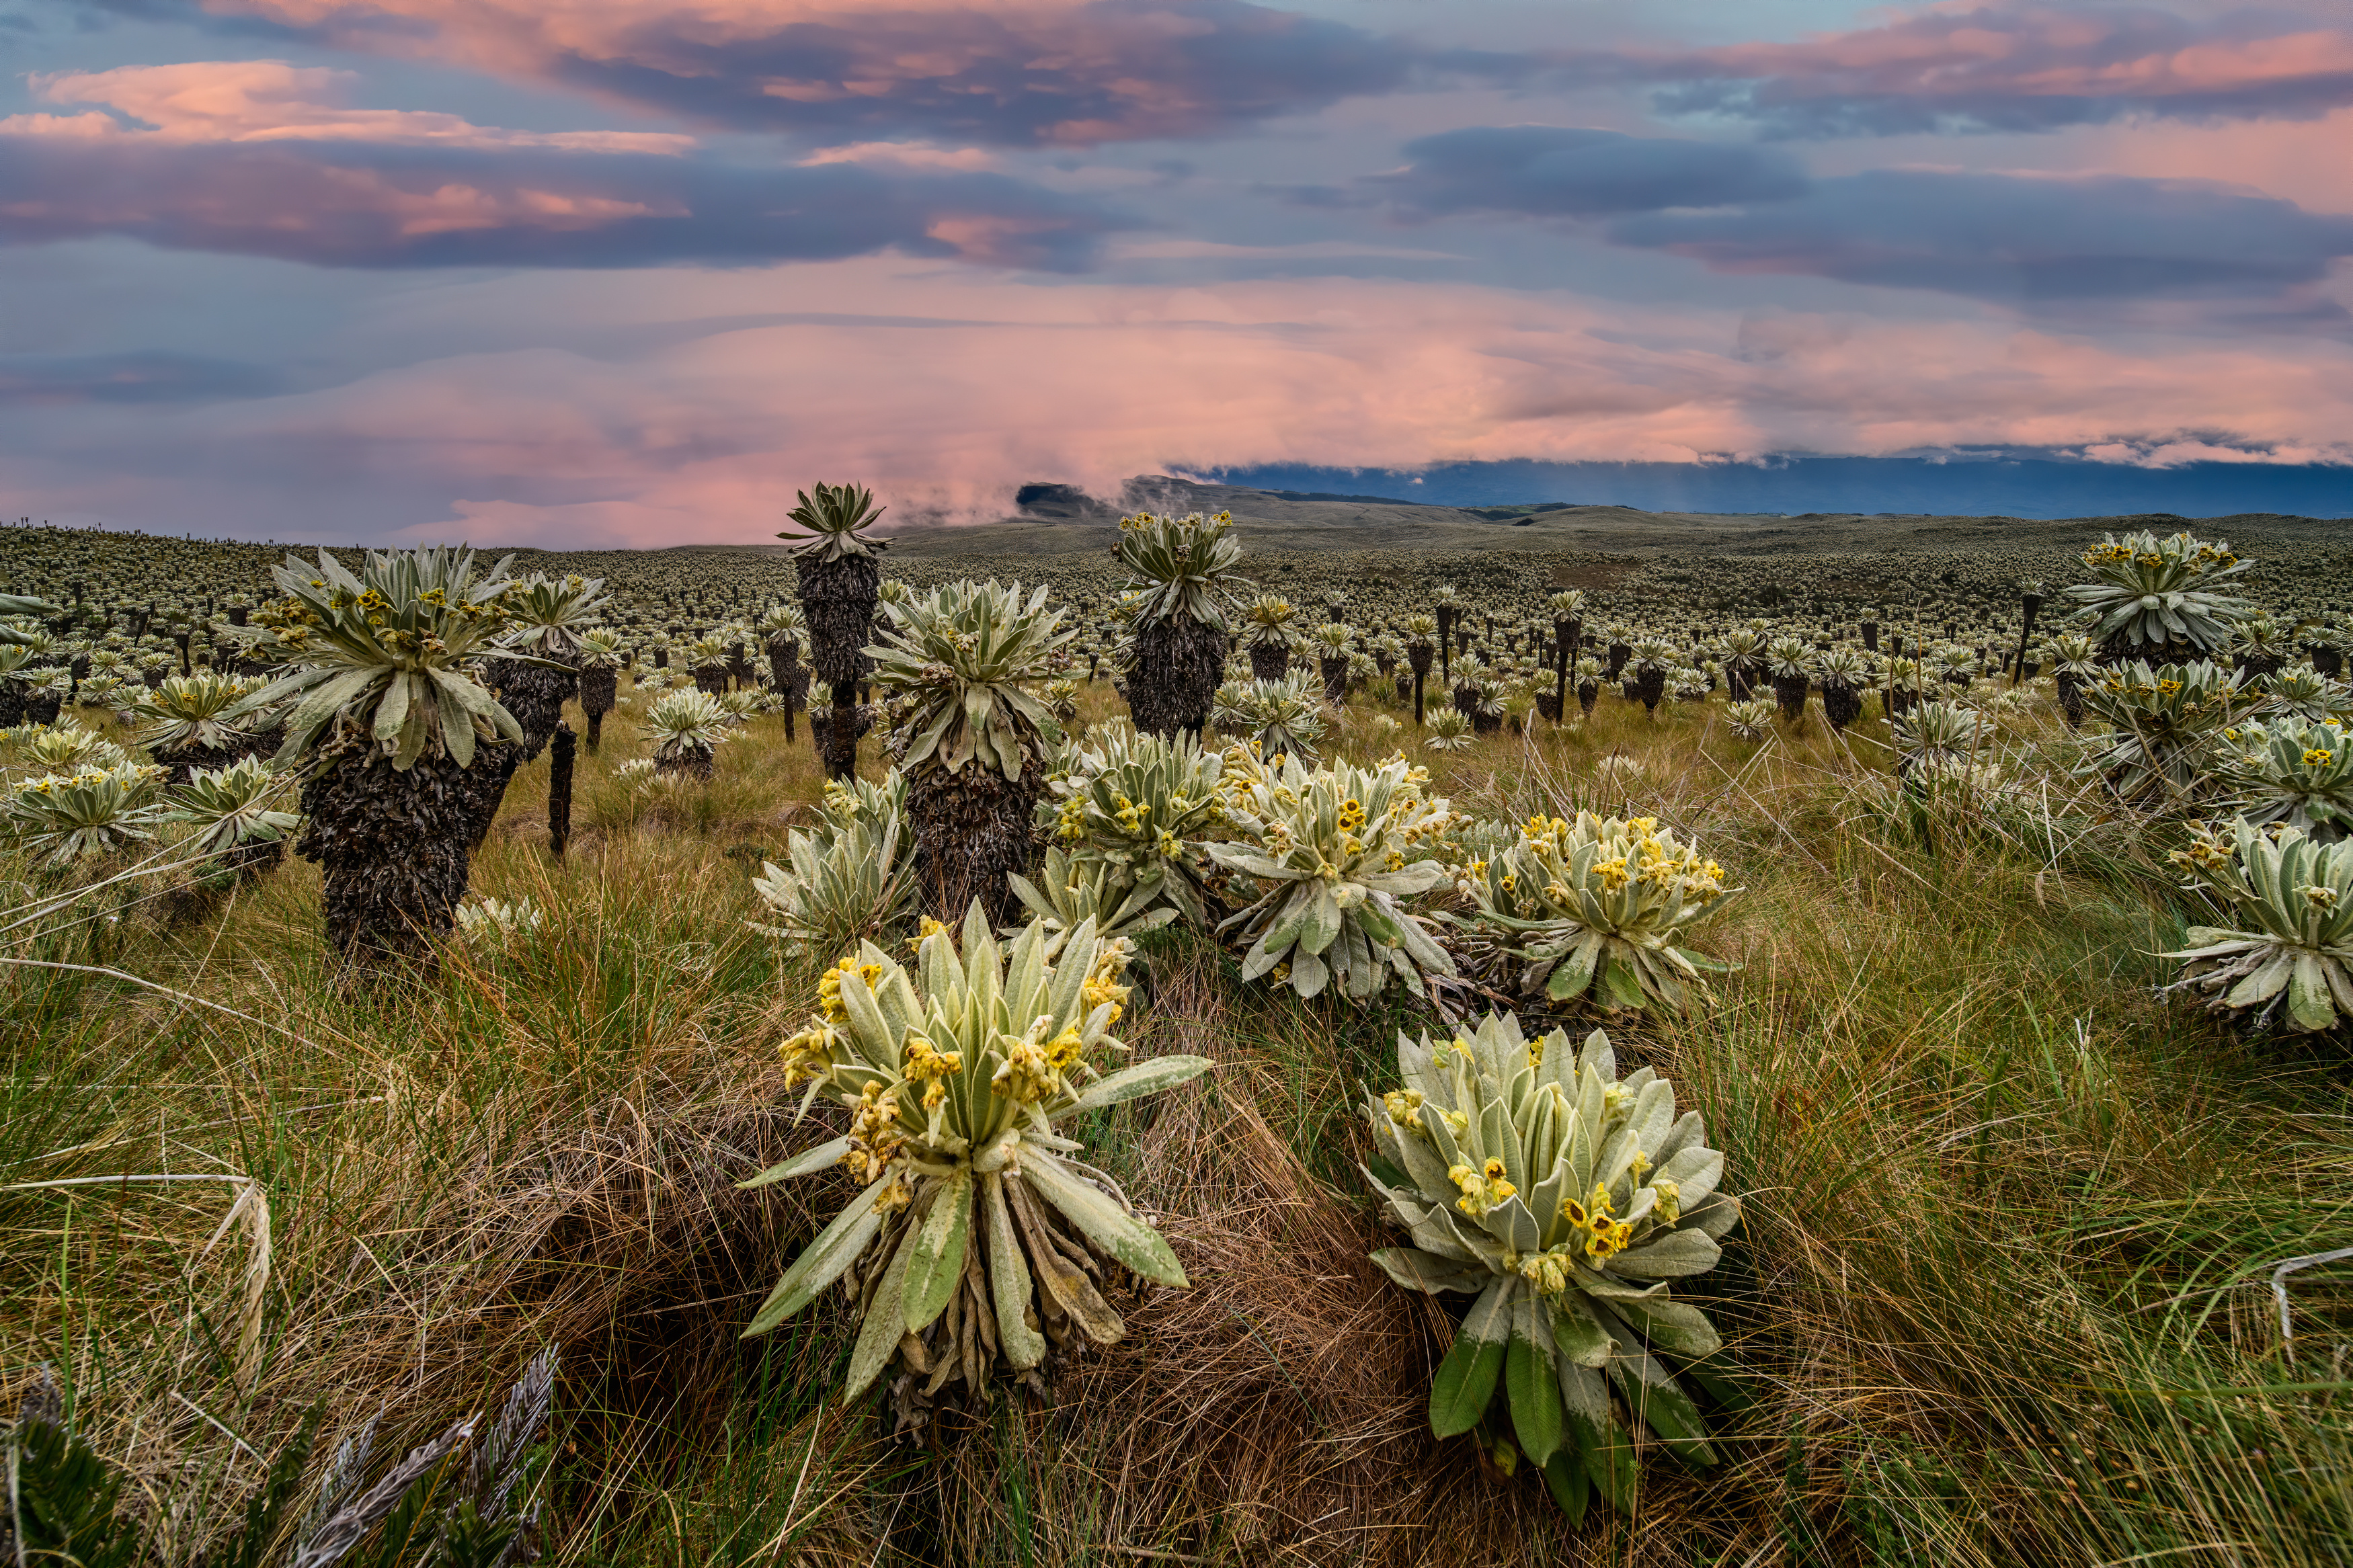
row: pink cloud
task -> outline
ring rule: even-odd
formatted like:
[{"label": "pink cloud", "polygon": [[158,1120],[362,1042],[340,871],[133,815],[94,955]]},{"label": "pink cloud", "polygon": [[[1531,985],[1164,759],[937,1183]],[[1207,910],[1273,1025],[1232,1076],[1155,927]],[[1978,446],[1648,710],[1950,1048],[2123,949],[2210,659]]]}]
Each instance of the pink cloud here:
[{"label": "pink cloud", "polygon": [[544,80],[733,129],[781,128],[863,140],[913,137],[1009,144],[1086,145],[1114,140],[1203,134],[1403,85],[1422,59],[1419,47],[1329,20],[1238,0],[709,0],[680,5],[662,0],[199,0],[216,16],[258,17],[314,31],[346,47],[417,56],[513,77]]},{"label": "pink cloud", "polygon": [[[2193,444],[2288,460],[2353,461],[2353,347],[2320,339],[2246,344],[2186,338],[2104,345],[1982,318],[1941,322],[1606,308],[1559,297],[1329,279],[1166,289],[1090,284],[1012,291],[869,260],[691,280],[649,299],[625,276],[544,276],[434,294],[432,332],[462,335],[470,320],[525,331],[567,320],[681,323],[642,355],[593,358],[543,348],[429,360],[328,392],[192,411],[142,425],[142,441],[187,443],[245,475],[331,471],[339,489],[400,485],[443,494],[448,510],[406,534],[541,544],[765,540],[793,488],[821,477],[874,483],[903,518],[999,516],[1018,483],[1054,479],[1112,493],[1127,476],[1167,468],[1282,462],[1384,468],[1483,458],[1696,461],[1797,450],[1882,454],[1955,444],[2094,448],[2141,464],[2186,460]],[[839,312],[699,332],[684,323],[773,310],[781,285],[797,310]],[[244,515],[303,517],[310,500],[248,498]]]},{"label": "pink cloud", "polygon": [[1798,134],[1920,131],[1949,121],[2009,131],[2104,121],[2125,110],[2201,119],[2306,117],[2353,100],[2353,32],[2340,6],[2305,1],[2263,8],[2190,5],[2084,8],[2021,0],[1954,0],[1862,28],[1820,34],[1789,43],[1754,42],[1703,50],[1620,56],[1625,76],[1688,84],[1664,95],[1670,108],[1744,114]]},{"label": "pink cloud", "polygon": [[99,72],[35,75],[28,79],[37,92],[52,103],[102,105],[150,128],[133,130],[106,113],[17,115],[0,121],[0,134],[86,136],[131,135],[179,143],[331,141],[480,149],[548,148],[589,152],[675,154],[694,147],[695,138],[680,134],[613,132],[533,132],[477,126],[456,115],[428,111],[353,109],[343,104],[359,80],[356,73],[264,59],[124,67]]}]

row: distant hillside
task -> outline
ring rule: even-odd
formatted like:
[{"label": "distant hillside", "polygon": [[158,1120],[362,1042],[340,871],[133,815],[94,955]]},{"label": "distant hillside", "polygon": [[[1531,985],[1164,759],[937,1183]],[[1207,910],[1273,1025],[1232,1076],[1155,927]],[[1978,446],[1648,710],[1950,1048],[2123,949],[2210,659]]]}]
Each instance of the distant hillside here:
[{"label": "distant hillside", "polygon": [[[2147,527],[2168,531],[2187,522],[2170,514],[2038,520],[1995,516],[1834,513],[1709,514],[1552,502],[1468,509],[1331,493],[1265,490],[1152,476],[1131,479],[1115,505],[1064,485],[1026,485],[1018,497],[1020,510],[993,523],[904,529],[891,535],[899,554],[934,556],[1063,553],[1109,549],[1122,512],[1233,512],[1255,551],[1445,550],[1577,551],[1619,553],[1710,551],[1760,554],[2069,546],[2102,531]],[[2344,542],[2346,521],[2262,513],[2196,520],[2200,535],[2249,542]]]}]

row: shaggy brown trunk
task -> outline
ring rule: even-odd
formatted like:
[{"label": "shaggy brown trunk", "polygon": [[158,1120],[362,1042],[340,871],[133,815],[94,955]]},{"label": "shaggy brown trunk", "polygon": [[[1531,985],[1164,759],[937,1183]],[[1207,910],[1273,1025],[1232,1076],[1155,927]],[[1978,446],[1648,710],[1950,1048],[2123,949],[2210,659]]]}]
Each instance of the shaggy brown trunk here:
[{"label": "shaggy brown trunk", "polygon": [[2314,645],[2307,649],[2313,667],[2316,673],[2330,679],[2337,678],[2343,673],[2344,660],[2342,651],[2333,647]]},{"label": "shaggy brown trunk", "polygon": [[2076,675],[2063,669],[2054,676],[2057,692],[2067,723],[2071,729],[2081,727],[2084,720],[2084,706],[2081,680]]},{"label": "shaggy brown trunk", "polygon": [[565,703],[574,697],[580,682],[577,669],[571,668],[554,668],[511,662],[492,666],[490,672],[498,685],[497,697],[523,731],[522,761],[534,760],[559,725]]},{"label": "shaggy brown trunk", "polygon": [[1553,658],[1556,668],[1556,683],[1547,718],[1557,723],[1565,712],[1570,677],[1576,656],[1576,648],[1581,637],[1581,617],[1555,620]]},{"label": "shaggy brown trunk", "polygon": [[714,751],[709,746],[694,746],[683,749],[672,755],[657,757],[655,772],[659,774],[683,774],[706,782],[715,775]]},{"label": "shaggy brown trunk", "polygon": [[1608,648],[1608,660],[1605,674],[1606,679],[1612,682],[1619,682],[1631,653],[1630,645],[1621,642],[1612,642]]},{"label": "shaggy brown trunk", "polygon": [[1577,698],[1583,715],[1589,720],[1598,700],[1599,683],[1596,680],[1583,680],[1578,683],[1577,689]]},{"label": "shaggy brown trunk", "polygon": [[833,706],[809,709],[808,719],[815,753],[829,766],[834,753],[832,739],[837,718],[846,716],[844,729],[849,763],[854,767],[856,743],[872,728],[873,717],[871,710],[860,704],[842,709],[838,702]]},{"label": "shaggy brown trunk", "polygon": [[1335,706],[1345,703],[1346,692],[1346,680],[1349,660],[1345,656],[1335,658],[1324,658],[1319,660],[1319,669],[1323,679],[1326,701]]},{"label": "shaggy brown trunk", "polygon": [[586,723],[587,748],[592,754],[597,751],[601,738],[601,726],[605,716],[614,709],[617,700],[617,671],[612,667],[586,668],[579,673],[579,700]]},{"label": "shaggy brown trunk", "polygon": [[571,830],[575,756],[575,734],[567,724],[559,723],[552,741],[548,810],[551,851],[558,860],[565,857]]},{"label": "shaggy brown trunk", "polygon": [[727,671],[723,666],[698,666],[691,671],[693,685],[699,691],[714,696],[723,695],[728,689]]},{"label": "shaggy brown trunk", "polygon": [[1825,717],[1835,731],[1841,731],[1862,713],[1862,701],[1861,694],[1853,686],[1842,682],[1825,685],[1820,689]]},{"label": "shaggy brown trunk", "polygon": [[478,740],[473,765],[465,771],[459,785],[470,813],[468,837],[469,848],[480,848],[494,821],[510,780],[524,761],[521,747],[507,742],[484,742]]},{"label": "shaggy brown trunk", "polygon": [[[817,677],[833,688],[833,711],[820,749],[829,778],[847,779],[854,773],[857,736],[855,684],[862,673],[862,649],[870,640],[880,578],[879,564],[871,555],[854,555],[826,562],[804,558],[796,561],[799,595],[808,625],[811,665]],[[811,713],[812,729],[817,731],[816,715]]]},{"label": "shaggy brown trunk", "polygon": [[1772,684],[1776,698],[1785,720],[1794,724],[1801,721],[1810,687],[1805,676],[1774,678]]},{"label": "shaggy brown trunk", "polygon": [[446,755],[421,758],[404,773],[369,748],[355,745],[329,753],[301,790],[301,807],[308,817],[295,851],[322,867],[327,943],[349,965],[363,972],[427,952],[433,941],[451,930],[455,908],[466,892],[469,872],[469,833],[476,796],[470,775],[484,766],[488,748],[478,748],[473,768],[462,768]]},{"label": "shaggy brown trunk", "polygon": [[1287,644],[1278,640],[1260,640],[1250,643],[1249,657],[1254,679],[1282,680],[1288,673],[1290,655]]},{"label": "shaggy brown trunk", "polygon": [[1440,605],[1436,609],[1434,617],[1437,622],[1441,679],[1441,684],[1451,683],[1451,648],[1452,630],[1458,613],[1451,606]]},{"label": "shaggy brown trunk", "polygon": [[1431,665],[1434,649],[1427,642],[1415,642],[1407,645],[1407,654],[1412,679],[1412,698],[1416,727],[1419,728],[1424,723],[1424,683]]},{"label": "shaggy brown trunk", "polygon": [[1043,776],[1034,758],[1027,761],[1019,781],[1008,780],[1000,771],[971,761],[955,774],[935,765],[923,768],[908,780],[907,810],[916,832],[920,870],[928,909],[934,918],[953,922],[976,898],[994,921],[1008,921],[1018,912],[1006,879],[1028,871],[1031,860],[1033,815]]},{"label": "shaggy brown trunk", "polygon": [[1638,668],[1630,685],[1633,697],[1653,714],[1665,691],[1667,670],[1663,666],[1647,665]]},{"label": "shaggy brown trunk", "polygon": [[26,688],[19,682],[0,676],[0,727],[14,727],[23,722],[26,706]]},{"label": "shaggy brown trunk", "polygon": [[1136,628],[1134,658],[1126,673],[1126,692],[1136,730],[1170,739],[1183,731],[1199,732],[1206,728],[1215,691],[1222,677],[1225,635],[1220,628],[1186,616],[1175,616]]},{"label": "shaggy brown trunk", "polygon": [[235,744],[220,749],[192,745],[168,750],[157,749],[157,762],[170,770],[166,781],[174,786],[187,784],[192,772],[215,770],[230,765],[246,754],[244,746]]}]

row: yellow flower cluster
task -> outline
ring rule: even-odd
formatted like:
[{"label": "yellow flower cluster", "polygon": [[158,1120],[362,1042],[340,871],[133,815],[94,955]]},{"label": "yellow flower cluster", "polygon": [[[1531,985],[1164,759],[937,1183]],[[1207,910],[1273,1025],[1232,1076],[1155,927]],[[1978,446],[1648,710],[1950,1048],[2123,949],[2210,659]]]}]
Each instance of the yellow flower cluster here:
[{"label": "yellow flower cluster", "polygon": [[819,1077],[832,1066],[837,1037],[834,1030],[826,1024],[818,1021],[809,1028],[788,1038],[779,1049],[786,1065],[786,1088],[789,1090],[806,1079]]},{"label": "yellow flower cluster", "polygon": [[868,1082],[852,1110],[849,1146],[841,1162],[857,1173],[859,1180],[871,1183],[878,1179],[903,1150],[904,1139],[898,1130],[899,1108],[895,1090],[878,1081]]},{"label": "yellow flower cluster", "polygon": [[2209,828],[2200,827],[2193,830],[2193,838],[2187,848],[2172,851],[2168,858],[2172,864],[2191,873],[2219,871],[2231,866],[2234,859],[2234,847]]},{"label": "yellow flower cluster", "polygon": [[1084,1047],[1076,1027],[1067,1027],[1050,1040],[1037,1038],[1048,1020],[1041,1017],[1021,1039],[1007,1039],[1003,1048],[1004,1059],[991,1081],[992,1093],[1030,1105],[1061,1089],[1063,1073],[1078,1061]]},{"label": "yellow flower cluster", "polygon": [[1500,1159],[1491,1158],[1477,1172],[1467,1164],[1457,1164],[1449,1171],[1449,1177],[1463,1194],[1457,1200],[1457,1207],[1471,1217],[1478,1218],[1517,1194],[1515,1186],[1504,1177],[1504,1168]]},{"label": "yellow flower cluster", "polygon": [[924,1085],[920,1101],[926,1114],[938,1110],[945,1099],[944,1079],[963,1069],[963,1057],[961,1051],[940,1052],[925,1036],[910,1033],[903,1047],[902,1073],[905,1080]]},{"label": "yellow flower cluster", "polygon": [[1112,1005],[1112,1011],[1106,1020],[1105,1028],[1114,1026],[1123,1015],[1124,1003],[1132,988],[1119,983],[1126,959],[1125,948],[1121,942],[1106,943],[1083,985],[1082,994],[1084,1004],[1091,1015],[1094,1008],[1108,1003]]},{"label": "yellow flower cluster", "polygon": [[2329,765],[2334,760],[2334,751],[2325,748],[2314,747],[2306,749],[2302,757],[2303,763],[2308,767],[2322,767]]},{"label": "yellow flower cluster", "polygon": [[1420,1118],[1420,1108],[1426,1097],[1419,1090],[1407,1089],[1387,1091],[1383,1097],[1384,1106],[1393,1123],[1419,1134],[1428,1136]]},{"label": "yellow flower cluster", "polygon": [[847,1012],[840,999],[843,975],[857,973],[871,989],[885,971],[881,963],[860,964],[854,955],[847,955],[821,975],[818,984],[818,999],[820,1011],[828,1022],[839,1023],[847,1021]]},{"label": "yellow flower cluster", "polygon": [[1597,1184],[1585,1205],[1568,1199],[1562,1209],[1568,1217],[1572,1227],[1584,1233],[1582,1248],[1588,1259],[1598,1268],[1630,1243],[1632,1228],[1630,1223],[1613,1218],[1611,1203],[1606,1186]]}]

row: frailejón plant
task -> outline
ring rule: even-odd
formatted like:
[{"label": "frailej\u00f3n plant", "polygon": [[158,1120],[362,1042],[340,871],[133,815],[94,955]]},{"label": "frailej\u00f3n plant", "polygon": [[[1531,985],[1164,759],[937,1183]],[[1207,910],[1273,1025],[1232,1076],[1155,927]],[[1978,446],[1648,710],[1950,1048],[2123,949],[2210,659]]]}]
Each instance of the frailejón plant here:
[{"label": "frailej\u00f3n plant", "polygon": [[1080,1336],[1104,1344],[1122,1338],[1125,1325],[1092,1283],[1102,1258],[1164,1286],[1188,1284],[1173,1253],[1111,1180],[1076,1158],[1082,1146],[1052,1131],[1057,1121],[1181,1084],[1208,1068],[1207,1058],[1164,1057],[1105,1073],[1095,1064],[1124,1048],[1110,1032],[1122,1015],[1126,943],[1099,940],[1091,923],[1059,935],[1034,922],[1001,949],[976,900],[956,935],[936,925],[923,937],[913,973],[870,942],[824,975],[818,1014],[783,1047],[788,1082],[834,1097],[850,1114],[850,1131],[752,1178],[752,1187],[844,1164],[863,1188],[789,1267],[744,1332],[765,1334],[847,1277],[861,1321],[842,1392],[853,1401],[895,1360],[912,1375],[900,1388],[903,1420],[952,1379],[983,1393],[997,1361],[1030,1383],[1050,1350]]},{"label": "frailej\u00f3n plant", "polygon": [[1707,1426],[1678,1373],[1720,1399],[1731,1392],[1710,1363],[1722,1342],[1703,1310],[1671,1299],[1669,1282],[1711,1269],[1741,1206],[1720,1189],[1725,1157],[1707,1145],[1701,1114],[1677,1111],[1672,1086],[1645,1067],[1620,1081],[1608,1036],[1595,1030],[1577,1049],[1561,1029],[1531,1045],[1508,1013],[1440,1044],[1398,1036],[1399,1088],[1366,1100],[1366,1110],[1383,1172],[1365,1173],[1410,1243],[1372,1256],[1405,1289],[1476,1297],[1431,1386],[1430,1426],[1441,1438],[1471,1432],[1506,1472],[1523,1459],[1541,1471],[1559,1507],[1579,1518],[1591,1489],[1618,1509],[1631,1510],[1637,1485],[1631,1427],[1644,1426],[1678,1457],[1699,1466],[1715,1461]]}]

